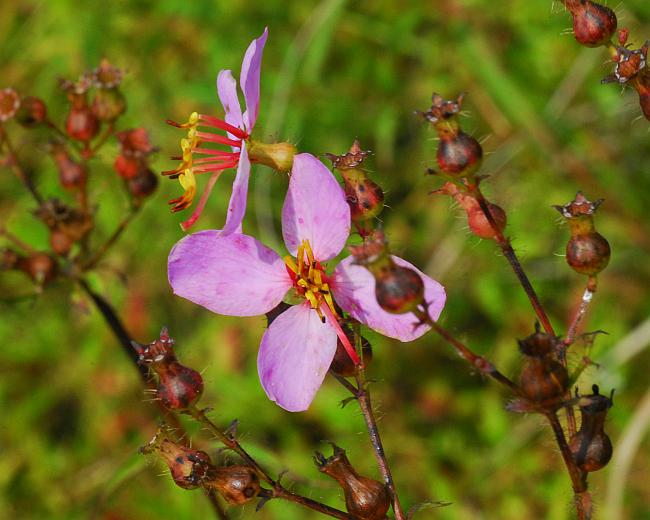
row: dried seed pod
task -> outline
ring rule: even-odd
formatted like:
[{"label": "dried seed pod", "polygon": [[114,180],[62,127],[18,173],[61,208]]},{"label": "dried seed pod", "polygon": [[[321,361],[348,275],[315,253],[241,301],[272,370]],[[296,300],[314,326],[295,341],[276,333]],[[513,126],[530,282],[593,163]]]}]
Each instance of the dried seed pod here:
[{"label": "dried seed pod", "polygon": [[74,190],[81,189],[86,184],[88,175],[87,170],[83,165],[73,160],[63,144],[56,143],[51,145],[50,149],[50,153],[57,166],[59,173],[59,181],[63,188],[70,190]]},{"label": "dried seed pod", "polygon": [[146,167],[140,169],[135,176],[127,180],[127,184],[130,194],[136,199],[143,199],[151,195],[156,190],[158,183],[158,178],[150,168]]},{"label": "dried seed pod", "polygon": [[241,465],[236,465],[232,466],[216,467],[211,468],[203,481],[203,486],[208,489],[215,489],[229,504],[238,505],[243,505],[259,495],[261,491],[260,481],[258,475],[249,467]]},{"label": "dried seed pod", "polygon": [[555,409],[561,404],[569,384],[569,377],[566,368],[556,360],[555,354],[559,339],[554,336],[539,331],[539,324],[536,324],[536,332],[524,339],[518,341],[520,351],[526,358],[520,374],[520,387],[524,395],[531,403],[544,410]]},{"label": "dried seed pod", "polygon": [[100,122],[94,114],[87,101],[87,92],[91,82],[86,78],[82,78],[79,82],[75,83],[63,81],[62,86],[67,93],[70,104],[70,109],[66,118],[65,125],[66,133],[72,138],[86,143],[96,136],[100,128]]},{"label": "dried seed pod", "polygon": [[599,389],[597,385],[592,385],[593,394],[581,397],[578,402],[582,417],[580,430],[571,437],[569,446],[577,465],[582,471],[589,472],[597,471],[605,466],[611,458],[613,450],[611,441],[604,431],[604,425],[607,413],[613,404],[612,399],[599,394]]},{"label": "dried seed pod", "polygon": [[13,118],[17,113],[21,104],[21,100],[19,94],[12,88],[0,89],[0,122],[4,122]]},{"label": "dried seed pod", "polygon": [[333,455],[328,458],[316,451],[314,459],[319,470],[337,481],[344,493],[347,511],[357,520],[384,520],[391,503],[389,494],[385,485],[378,481],[359,475],[349,461],[344,450],[333,444]]},{"label": "dried seed pod", "polygon": [[56,276],[58,269],[57,263],[51,256],[46,253],[38,252],[34,252],[25,257],[20,258],[17,264],[17,268],[27,274],[37,285],[42,286],[53,280]]},{"label": "dried seed pod", "polygon": [[617,28],[617,18],[613,10],[605,6],[589,0],[565,0],[565,5],[572,15],[574,36],[577,42],[588,47],[597,47],[609,43]]},{"label": "dried seed pod", "polygon": [[214,468],[207,453],[203,451],[192,449],[173,440],[167,427],[162,426],[148,444],[140,449],[141,453],[148,454],[155,454],[167,465],[174,481],[178,486],[184,489],[194,489],[202,485],[208,473]]},{"label": "dried seed pod", "polygon": [[200,399],[204,387],[201,375],[196,371],[179,363],[173,350],[174,339],[170,338],[167,329],[163,327],[159,339],[145,346],[133,341],[132,344],[139,356],[138,362],[142,365],[148,366],[158,375],[157,396],[167,408],[175,410],[185,410],[191,407]]}]

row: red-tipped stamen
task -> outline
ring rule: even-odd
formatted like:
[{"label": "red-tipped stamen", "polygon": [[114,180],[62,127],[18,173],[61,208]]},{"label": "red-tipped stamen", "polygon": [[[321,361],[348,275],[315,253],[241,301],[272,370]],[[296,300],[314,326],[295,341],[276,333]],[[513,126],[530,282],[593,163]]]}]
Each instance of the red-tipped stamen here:
[{"label": "red-tipped stamen", "polygon": [[355,349],[351,344],[349,339],[341,327],[337,318],[333,314],[328,305],[322,305],[321,310],[326,316],[330,323],[335,329],[337,335],[348,355],[355,365],[355,366],[360,364],[360,359]]},{"label": "red-tipped stamen", "polygon": [[187,126],[188,125],[184,125],[169,119],[167,119],[164,121],[168,124],[177,128],[186,128]]},{"label": "red-tipped stamen", "polygon": [[212,173],[213,174],[208,181],[208,182],[195,209],[190,218],[185,221],[181,223],[181,228],[186,231],[197,221],[201,214],[207,202],[207,200],[213,188],[221,174],[223,170]]},{"label": "red-tipped stamen", "polygon": [[236,140],[230,139],[226,137],[208,133],[202,132],[196,132],[196,136],[200,141],[214,142],[235,147],[240,148],[242,145],[241,140]]},{"label": "red-tipped stamen", "polygon": [[206,148],[202,148],[196,147],[198,148],[192,148],[190,152],[194,153],[206,155],[211,155],[217,157],[231,158],[234,159],[239,157],[240,153],[238,152],[230,152],[221,150]]},{"label": "red-tipped stamen", "polygon": [[250,136],[246,132],[222,120],[212,116],[200,114],[199,117],[201,121],[207,123],[207,126],[211,126],[219,128],[226,131],[231,134],[241,139],[246,139]]},{"label": "red-tipped stamen", "polygon": [[192,168],[193,173],[197,174],[209,172],[214,171],[219,171],[236,167],[238,165],[238,161],[230,161],[232,162],[218,163],[211,165],[199,167]]}]

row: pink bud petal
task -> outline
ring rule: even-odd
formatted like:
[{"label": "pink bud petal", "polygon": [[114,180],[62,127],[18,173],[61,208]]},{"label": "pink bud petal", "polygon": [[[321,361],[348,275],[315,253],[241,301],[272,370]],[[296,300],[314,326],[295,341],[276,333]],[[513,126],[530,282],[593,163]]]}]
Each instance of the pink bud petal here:
[{"label": "pink bud petal", "polygon": [[245,54],[242,64],[240,79],[240,85],[244,95],[246,107],[243,117],[245,128],[250,134],[257,120],[259,109],[260,87],[260,76],[261,62],[264,48],[268,34],[268,28],[265,28],[263,34],[252,42],[249,46]]},{"label": "pink bud petal", "polygon": [[[217,80],[217,92],[225,113],[225,121],[230,124],[244,130],[243,118],[236,88],[236,82],[230,70],[222,70],[218,73]],[[228,133],[228,137],[232,139],[237,139],[237,136]]]},{"label": "pink bud petal", "polygon": [[250,170],[251,166],[246,149],[246,142],[243,140],[236,176],[232,186],[232,191],[227,212],[226,221],[221,234],[241,233],[243,220],[247,206],[247,196]]}]

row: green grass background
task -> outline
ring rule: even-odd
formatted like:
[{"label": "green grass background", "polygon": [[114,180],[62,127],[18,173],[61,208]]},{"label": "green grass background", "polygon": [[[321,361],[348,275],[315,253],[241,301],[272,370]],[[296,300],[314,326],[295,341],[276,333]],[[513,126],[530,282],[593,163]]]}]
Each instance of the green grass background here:
[{"label": "green grass background", "polygon": [[[260,117],[255,133],[259,139],[288,139],[310,153],[344,153],[356,135],[375,155],[367,162],[374,179],[386,189],[388,207],[381,216],[393,249],[447,286],[448,302],[440,322],[513,377],[521,365],[515,340],[531,333],[535,315],[496,246],[468,234],[463,213],[444,198],[426,195],[440,183],[422,173],[435,162],[435,133],[412,114],[428,107],[432,91],[451,97],[467,91],[465,129],[484,141],[486,194],[509,212],[508,232],[557,328],[562,332],[586,282],[570,270],[562,257],[568,234],[550,205],[567,203],[580,188],[591,198],[606,198],[596,223],[613,248],[611,265],[602,275],[586,328],[607,330],[594,344],[591,357],[602,366],[587,370],[579,385],[586,392],[594,381],[617,392],[607,427],[616,448],[612,464],[590,477],[599,519],[650,519],[648,411],[650,236],[650,136],[633,91],[598,84],[610,70],[604,50],[580,48],[569,33],[570,19],[557,2],[516,0],[362,1],[232,1],[125,0],[110,2],[34,1],[0,3],[0,85],[45,98],[55,121],[62,121],[66,106],[56,78],[75,77],[105,56],[128,71],[123,85],[130,107],[120,127],[145,125],[161,151],[152,164],[157,171],[172,168],[181,132],[162,123],[167,118],[182,120],[192,111],[221,115],[213,81],[219,68],[231,68],[237,77],[246,45],[268,25],[270,35],[263,60]],[[199,491],[187,492],[174,486],[161,467],[136,453],[156,429],[156,409],[144,399],[136,374],[93,307],[75,288],[59,283],[34,300],[0,304],[0,517],[20,519],[208,519],[212,513]],[[376,353],[370,375],[385,445],[403,503],[410,506],[428,499],[452,502],[452,506],[420,512],[418,518],[460,519],[572,519],[570,482],[546,424],[537,416],[515,416],[503,410],[508,398],[499,387],[474,373],[437,337],[431,334],[406,345],[369,334]],[[178,224],[186,215],[170,215],[165,201],[178,195],[179,184],[162,179],[160,188],[93,277],[94,286],[112,300],[136,340],[152,341],[163,324],[169,326],[182,361],[203,371],[207,387],[203,403],[214,407],[214,419],[224,426],[238,417],[242,442],[274,473],[289,469],[283,481],[303,493],[342,509],[341,491],[314,468],[310,454],[332,440],[344,447],[361,474],[379,477],[361,418],[354,405],[339,409],[345,390],[328,379],[308,412],[290,415],[266,399],[256,376],[256,354],[264,320],[220,317],[171,295],[166,279],[165,256],[181,235]],[[279,213],[287,180],[263,167],[255,167],[245,228],[280,249]],[[94,164],[90,190],[98,206],[98,236],[107,236],[128,207],[111,166],[117,147],[111,143]],[[46,230],[29,214],[33,204],[7,168],[0,170],[0,220],[35,247],[46,248]],[[17,132],[19,153],[35,172],[42,191],[65,198],[51,163],[30,151],[43,145],[34,135]],[[650,10],[646,0],[626,0],[613,6],[637,47],[650,35]],[[316,516],[294,505],[273,501],[257,514],[253,506],[231,511],[233,518],[298,519]],[[229,176],[221,178],[198,227],[220,227],[227,205]],[[22,277],[5,273],[0,276],[2,298],[11,299],[31,288]],[[197,444],[215,454],[220,447],[190,424]],[[584,350],[577,347],[571,362],[578,362]]]}]

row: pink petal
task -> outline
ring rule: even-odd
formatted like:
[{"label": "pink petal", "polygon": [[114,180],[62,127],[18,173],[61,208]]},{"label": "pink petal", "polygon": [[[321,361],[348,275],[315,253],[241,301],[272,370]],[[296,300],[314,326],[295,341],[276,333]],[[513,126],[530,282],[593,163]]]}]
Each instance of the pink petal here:
[{"label": "pink petal", "polygon": [[262,386],[270,399],[286,410],[294,412],[306,410],[310,405],[328,370],[336,350],[337,338],[335,330],[329,323],[322,323],[317,313],[307,304],[303,303],[289,308],[274,320],[263,336],[258,355],[258,372]]},{"label": "pink petal", "polygon": [[244,57],[242,64],[240,79],[240,85],[244,95],[246,107],[243,118],[246,130],[250,133],[254,126],[258,116],[259,108],[260,86],[260,76],[261,62],[264,48],[268,34],[268,28],[265,28],[263,34],[249,45]]},{"label": "pink petal", "polygon": [[247,197],[250,169],[250,163],[246,149],[246,142],[242,140],[242,146],[236,175],[232,187],[232,191],[226,217],[226,222],[222,230],[222,234],[242,233],[242,222],[246,211],[247,203]]},{"label": "pink petal", "polygon": [[[392,314],[383,310],[376,301],[375,290],[375,281],[371,273],[364,267],[354,264],[354,257],[348,257],[339,263],[333,275],[331,288],[337,303],[354,318],[386,336],[405,342],[415,340],[431,328],[425,325],[414,327],[417,320],[413,314]],[[396,264],[413,269],[422,277],[425,285],[425,300],[430,304],[428,308],[429,314],[433,320],[438,320],[446,300],[445,288],[439,283],[423,273],[410,263],[396,256],[391,256]]]},{"label": "pink petal", "polygon": [[350,232],[350,210],[343,190],[332,173],[315,156],[304,153],[295,155],[289,186],[282,213],[282,226],[284,241],[289,250],[294,256],[303,240],[309,240],[316,259],[320,261],[326,261],[336,256],[343,248]]},{"label": "pink petal", "polygon": [[168,261],[168,277],[174,293],[219,314],[234,316],[254,316],[264,314],[280,303],[286,293],[292,286],[283,261],[276,253],[250,236],[238,234],[224,235],[214,229],[189,235],[178,242],[170,253]]},{"label": "pink petal", "polygon": [[[244,128],[243,118],[236,88],[236,82],[230,70],[222,70],[218,73],[217,80],[217,90],[219,98],[224,109],[226,122],[243,130]],[[238,139],[233,135],[228,133],[228,137],[232,139]]]}]

